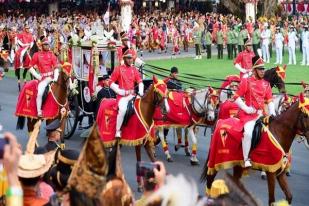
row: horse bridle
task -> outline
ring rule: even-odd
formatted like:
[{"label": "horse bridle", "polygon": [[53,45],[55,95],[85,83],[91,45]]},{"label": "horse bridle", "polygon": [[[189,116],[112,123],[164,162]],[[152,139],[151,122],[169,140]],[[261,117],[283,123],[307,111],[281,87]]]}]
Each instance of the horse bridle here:
[{"label": "horse bridle", "polygon": [[[205,119],[207,118],[208,112],[213,111],[215,112],[214,109],[209,109],[208,106],[208,98],[212,95],[210,95],[209,91],[207,91],[204,97],[203,104],[202,104],[197,100],[196,96],[196,92],[193,92],[191,96],[192,104],[192,109],[193,111],[197,116],[202,117]],[[195,107],[194,105],[195,101],[197,104],[203,112],[199,113]]]},{"label": "horse bridle", "polygon": [[163,97],[160,93],[156,92],[154,94],[154,103],[155,107],[160,106],[162,114],[165,115],[167,114],[166,108],[164,106],[162,109],[162,104],[167,97]]},{"label": "horse bridle", "polygon": [[300,132],[298,134],[301,136],[307,137],[304,135],[309,132],[309,128],[306,128],[305,124],[304,123],[305,121],[304,120],[305,118],[309,118],[309,117],[308,115],[303,113],[302,111],[301,114],[301,118],[299,118],[301,128],[299,129],[303,132],[298,131]]}]

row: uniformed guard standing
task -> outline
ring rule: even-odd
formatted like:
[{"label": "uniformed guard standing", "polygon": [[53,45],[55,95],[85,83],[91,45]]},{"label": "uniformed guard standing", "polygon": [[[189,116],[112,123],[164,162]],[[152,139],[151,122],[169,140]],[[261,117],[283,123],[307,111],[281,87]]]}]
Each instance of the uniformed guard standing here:
[{"label": "uniformed guard standing", "polygon": [[234,33],[230,26],[228,27],[227,38],[227,45],[228,59],[233,59],[233,43]]},{"label": "uniformed guard standing", "polygon": [[222,26],[223,25],[219,24],[219,29],[216,34],[216,38],[218,53],[218,59],[223,59],[223,43],[224,39],[223,38]]},{"label": "uniformed guard standing", "polygon": [[290,26],[290,31],[288,33],[288,45],[289,57],[289,61],[288,63],[289,65],[292,64],[296,65],[296,55],[295,53],[296,43],[298,39],[293,25]]},{"label": "uniformed guard standing", "polygon": [[278,28],[277,26],[275,36],[275,40],[276,56],[276,60],[275,64],[282,64],[282,56],[283,44],[284,38],[282,33],[279,26]]},{"label": "uniformed guard standing", "polygon": [[206,51],[207,53],[207,59],[211,59],[211,51],[212,37],[211,33],[209,28],[208,28],[206,33],[205,36]]},{"label": "uniformed guard standing", "polygon": [[259,30],[258,24],[255,24],[254,28],[256,29],[254,30],[252,39],[253,45],[253,50],[256,56],[258,56],[257,49],[261,48],[260,47],[260,41],[261,35],[260,28]]}]

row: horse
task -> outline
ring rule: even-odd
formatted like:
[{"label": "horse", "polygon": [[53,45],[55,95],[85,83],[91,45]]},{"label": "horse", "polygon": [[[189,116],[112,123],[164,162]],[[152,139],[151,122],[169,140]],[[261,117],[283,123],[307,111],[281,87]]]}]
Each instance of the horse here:
[{"label": "horse", "polygon": [[[292,198],[292,194],[289,188],[284,170],[286,166],[287,159],[287,155],[294,139],[297,134],[304,136],[308,141],[309,137],[309,99],[304,97],[302,93],[301,93],[298,101],[294,103],[285,111],[271,121],[268,126],[268,137],[271,136],[275,143],[274,143],[278,149],[276,149],[276,154],[271,153],[272,159],[275,155],[279,155],[280,164],[273,168],[269,168],[266,172],[267,174],[269,205],[275,201],[275,193],[274,195],[276,176],[282,190],[286,196],[286,200],[291,204]],[[201,182],[207,182],[207,189],[210,189],[218,170],[233,167],[234,178],[238,180],[241,178],[244,168],[242,168],[243,162],[242,157],[242,153],[240,152],[238,157],[239,161],[229,161],[231,159],[224,159],[223,162],[212,167],[208,164],[214,160],[210,157],[217,148],[210,147],[207,159],[205,163],[203,171],[201,175]],[[223,124],[227,122],[223,122],[220,126],[218,122],[212,140],[214,141],[216,135],[224,140],[226,145],[227,138],[237,138],[233,136],[237,133],[230,133],[230,136],[226,136],[231,129],[232,128],[223,129]],[[219,157],[224,158],[234,155],[238,152],[233,150],[229,153],[225,150],[225,155],[223,154]],[[261,164],[255,164],[253,160],[253,169],[262,169]],[[267,158],[265,154],[258,153],[260,157]],[[219,140],[216,142],[212,142],[211,145],[218,145]],[[251,158],[257,148],[256,148],[251,151]],[[223,164],[228,161],[229,163]],[[233,141],[232,139],[228,141]],[[241,151],[241,147],[239,147]]]},{"label": "horse", "polygon": [[[197,139],[194,130],[197,124],[213,125],[216,118],[216,110],[218,103],[218,97],[216,91],[210,87],[198,90],[187,93],[182,92],[170,91],[169,95],[169,99],[170,113],[162,116],[162,114],[155,115],[155,126],[158,130],[158,135],[161,141],[166,158],[169,163],[173,161],[168,149],[168,146],[164,136],[163,128],[170,127],[186,127],[188,131],[188,135],[192,141],[192,151],[190,161],[192,165],[198,165],[199,161],[197,157]],[[175,148],[176,152],[180,146],[176,144]],[[179,105],[177,105],[176,101],[181,105],[179,110]],[[186,139],[185,147],[188,147]],[[176,116],[180,114],[183,116]],[[180,95],[177,98],[177,94]],[[173,100],[171,99],[176,98]]]},{"label": "horse", "polygon": [[[278,88],[279,93],[286,93],[285,84],[285,77],[286,65],[285,65],[282,67],[279,66],[266,70],[264,76],[264,80],[265,80],[270,83],[271,88],[275,87]],[[225,89],[220,92],[220,102],[224,102],[227,99],[228,95],[228,88],[229,84],[228,81],[229,81],[229,77],[232,77],[233,75],[229,76],[228,76],[224,82],[221,87],[221,89]],[[237,77],[238,81],[240,81],[239,76],[238,79]],[[276,108],[279,105],[275,105]],[[228,83],[228,85],[226,85],[227,83]],[[235,77],[236,77],[236,75],[234,76]],[[236,78],[232,78],[235,79],[236,79]]]},{"label": "horse", "polygon": [[[168,111],[169,107],[166,99],[167,97],[167,89],[166,82],[162,80],[158,80],[154,75],[153,80],[153,84],[149,86],[148,90],[145,93],[141,98],[136,97],[134,104],[138,104],[140,106],[135,107],[135,114],[128,119],[128,123],[122,126],[122,137],[120,141],[120,144],[131,146],[135,146],[136,159],[138,162],[141,161],[141,147],[143,144],[146,150],[147,154],[152,162],[156,161],[153,150],[153,141],[149,137],[149,133],[151,129],[153,122],[153,117],[155,110],[156,106],[160,105],[162,109]],[[100,131],[101,138],[105,147],[109,147],[113,146],[117,142],[115,138],[115,131],[111,130],[115,129],[115,125],[110,126],[113,118],[116,119],[116,114],[113,117],[105,115],[112,113],[110,106],[106,106],[105,103],[109,104],[110,102],[114,105],[112,107],[117,106],[111,101],[117,101],[113,99],[102,99],[96,120],[95,129]],[[139,176],[137,179],[138,185],[138,189],[141,190],[141,180]],[[127,132],[133,137],[125,137]]]},{"label": "horse", "polygon": [[[65,126],[66,115],[68,114],[68,100],[69,88],[71,73],[72,68],[70,64],[64,63],[60,69],[59,76],[57,81],[50,84],[46,89],[48,95],[43,95],[44,97],[47,96],[45,104],[52,101],[53,111],[48,113],[51,115],[48,117],[44,116],[44,102],[42,106],[43,110],[43,120],[46,119],[46,125],[50,124],[56,119],[61,119],[61,125],[60,127],[61,131],[61,138],[63,133]],[[34,125],[41,120],[37,118],[36,110],[36,94],[34,94],[34,90],[31,90],[31,88],[27,89],[29,86],[36,87],[37,80],[31,80],[25,84],[19,96],[16,110],[15,115],[18,116],[16,130],[23,129],[25,125],[25,120],[27,116],[27,125],[29,136],[30,136],[34,128]],[[24,108],[31,105],[31,108]],[[27,102],[23,104],[21,102]],[[33,105],[31,102],[35,102]]]}]

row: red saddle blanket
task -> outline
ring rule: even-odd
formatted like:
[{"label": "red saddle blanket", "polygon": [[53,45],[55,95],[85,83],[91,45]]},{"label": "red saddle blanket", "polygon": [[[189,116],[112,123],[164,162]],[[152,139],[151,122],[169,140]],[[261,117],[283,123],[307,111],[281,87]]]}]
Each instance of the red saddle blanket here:
[{"label": "red saddle blanket", "polygon": [[199,118],[192,114],[190,107],[190,98],[187,94],[183,92],[171,91],[169,94],[168,102],[170,109],[170,111],[164,116],[161,111],[161,110],[160,106],[155,109],[154,118],[154,126],[157,127],[174,126],[179,127],[183,127],[189,125],[193,122],[198,122]]},{"label": "red saddle blanket", "polygon": [[[100,135],[105,147],[109,147],[113,146],[116,142],[115,136],[116,130],[116,122],[118,111],[118,103],[116,99],[103,99],[100,105],[96,121],[98,126]],[[135,112],[130,118],[127,125],[121,127],[122,135],[121,140],[121,144],[131,146],[135,146],[141,144],[147,136],[149,128],[143,122],[143,118],[140,111],[140,102],[141,104],[140,98],[136,98],[134,105]]]},{"label": "red saddle blanket", "polygon": [[[235,118],[231,118],[224,120],[219,120],[216,127],[211,140],[209,155],[208,168],[208,174],[212,174],[217,171],[221,169],[227,169],[237,165],[243,166],[242,140],[243,136],[243,123],[239,119]],[[283,159],[285,154],[278,142],[272,136],[269,131],[263,128],[261,140],[255,149],[251,150],[249,155],[254,169],[262,169],[265,171],[273,172],[284,166]]]},{"label": "red saddle blanket", "polygon": [[[32,81],[27,82],[23,87],[19,95],[16,107],[15,115],[18,116],[28,117],[33,118],[37,118],[37,111],[36,102],[38,87],[38,83],[40,83],[36,80],[32,80]],[[52,95],[50,91],[46,99],[42,106],[42,114],[44,119],[53,119],[57,117],[59,113],[59,107]]]}]

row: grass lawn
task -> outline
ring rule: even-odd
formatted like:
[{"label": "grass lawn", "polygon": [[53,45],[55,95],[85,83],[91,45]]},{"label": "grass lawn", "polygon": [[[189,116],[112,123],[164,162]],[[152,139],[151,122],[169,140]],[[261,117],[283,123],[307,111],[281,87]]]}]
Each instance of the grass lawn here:
[{"label": "grass lawn", "polygon": [[[238,70],[234,68],[232,60],[227,60],[227,56],[225,54],[223,60],[219,60],[216,58],[216,54],[213,54],[212,59],[207,59],[203,56],[203,60],[195,60],[191,58],[161,59],[163,60],[148,60],[147,63],[153,65],[168,69],[174,66],[178,67],[180,75],[186,73],[200,75],[206,78],[218,78],[222,79],[226,76],[232,74],[239,74]],[[297,55],[297,66],[289,65],[287,68],[287,75],[286,82],[301,82],[302,80],[309,83],[309,66],[300,66],[300,62],[302,59],[302,55],[298,50]],[[180,78],[181,79],[191,83],[195,84],[195,87],[205,87],[209,85],[216,87],[220,87],[222,82],[216,81],[203,81]],[[286,87],[289,94],[297,94],[302,91],[302,87],[297,85],[287,85]],[[271,68],[275,66],[273,63],[275,62],[275,52],[273,52],[273,56],[270,64],[266,64],[266,68]],[[283,63],[288,63],[288,53],[289,52],[285,51]],[[169,76],[169,72],[154,71],[165,76]],[[14,77],[14,72],[9,70],[7,76]],[[278,92],[278,90],[274,88],[273,92]],[[183,86],[187,87],[190,85],[186,84]]]},{"label": "grass lawn", "polygon": [[[232,60],[227,60],[227,56],[225,54],[223,60],[219,60],[213,55],[211,60],[207,59],[203,56],[203,60],[195,60],[191,58],[183,58],[163,60],[159,60],[147,61],[148,64],[157,66],[162,67],[168,69],[174,66],[178,67],[180,75],[183,73],[187,73],[200,75],[206,78],[223,78],[228,75],[233,74],[239,74],[238,70],[234,68]],[[291,65],[287,66],[287,75],[286,82],[301,82],[302,80],[309,83],[309,66],[300,66],[300,62],[302,58],[301,53],[297,52],[297,65]],[[217,87],[221,86],[221,82],[209,82],[194,80],[188,80],[181,78],[181,79],[200,85],[200,87],[208,86],[209,85]],[[292,85],[286,85],[287,91],[290,94],[297,94],[302,90],[302,86]],[[266,68],[271,68],[275,66],[273,63],[275,62],[275,52],[273,52],[273,56],[270,64],[266,64]],[[285,55],[283,61],[284,63],[288,63],[288,53],[289,52],[285,51]],[[274,88],[273,92],[278,92],[278,90]],[[167,75],[167,73],[161,73]]]}]

